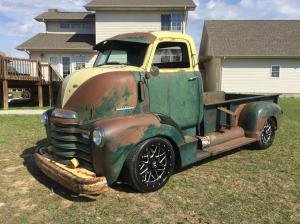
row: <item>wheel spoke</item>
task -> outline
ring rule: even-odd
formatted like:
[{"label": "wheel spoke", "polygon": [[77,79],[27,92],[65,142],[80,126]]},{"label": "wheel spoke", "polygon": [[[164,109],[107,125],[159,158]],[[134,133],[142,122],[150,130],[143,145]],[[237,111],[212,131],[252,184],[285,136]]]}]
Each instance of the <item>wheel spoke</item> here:
[{"label": "wheel spoke", "polygon": [[166,144],[162,141],[158,140],[159,141],[154,141],[146,145],[142,150],[138,160],[137,169],[138,178],[143,185],[147,188],[156,188],[159,186],[163,186],[164,182],[168,179],[168,177],[173,169],[174,157],[172,150],[168,144]]}]

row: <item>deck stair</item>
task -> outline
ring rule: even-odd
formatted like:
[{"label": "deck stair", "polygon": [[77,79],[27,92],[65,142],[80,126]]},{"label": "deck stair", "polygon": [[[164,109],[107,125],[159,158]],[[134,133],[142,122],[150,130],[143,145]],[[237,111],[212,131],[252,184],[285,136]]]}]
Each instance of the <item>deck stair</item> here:
[{"label": "deck stair", "polygon": [[53,93],[56,88],[62,80],[61,76],[56,72],[50,64],[41,63],[39,60],[24,59],[2,56],[0,54],[0,103],[3,109],[8,109],[9,104],[8,101],[8,96],[9,88],[22,89],[30,89],[32,94],[33,101],[38,103],[39,108],[44,106],[44,101],[48,101],[48,105],[53,106]]}]

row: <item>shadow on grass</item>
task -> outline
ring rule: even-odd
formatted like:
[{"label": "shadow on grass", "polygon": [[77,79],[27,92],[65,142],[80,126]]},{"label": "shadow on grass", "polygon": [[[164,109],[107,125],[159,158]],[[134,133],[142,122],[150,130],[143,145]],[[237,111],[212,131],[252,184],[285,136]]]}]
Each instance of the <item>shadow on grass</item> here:
[{"label": "shadow on grass", "polygon": [[[56,182],[49,178],[36,166],[33,155],[37,147],[40,146],[47,145],[47,140],[45,139],[36,143],[37,146],[26,149],[23,152],[20,156],[24,161],[23,163],[26,167],[30,174],[40,183],[49,189],[56,194],[68,200],[76,202],[87,202],[96,201],[97,197],[90,196],[86,195],[80,195],[73,192],[65,188]],[[255,150],[250,144],[241,148],[234,149],[223,153],[200,161],[185,167],[181,168],[176,168],[173,175],[192,168],[198,166],[205,164],[220,158],[234,154],[243,150]],[[138,193],[123,181],[125,179],[122,178],[123,174],[121,174],[121,181],[118,182],[109,187],[115,190],[120,192],[133,193]]]}]

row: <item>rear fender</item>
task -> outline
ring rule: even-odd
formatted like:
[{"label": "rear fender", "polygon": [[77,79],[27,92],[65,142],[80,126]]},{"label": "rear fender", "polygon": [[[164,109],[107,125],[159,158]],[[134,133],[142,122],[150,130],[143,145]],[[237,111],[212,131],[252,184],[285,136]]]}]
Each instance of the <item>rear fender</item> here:
[{"label": "rear fender", "polygon": [[183,144],[184,138],[179,130],[170,125],[161,123],[159,117],[152,114],[142,114],[144,115],[139,115],[123,117],[107,120],[97,122],[94,124],[94,128],[99,127],[103,128],[105,135],[103,147],[93,146],[93,163],[96,174],[100,176],[104,176],[107,178],[108,184],[112,184],[118,179],[124,163],[129,153],[136,145],[145,140],[151,138],[158,136],[164,137],[173,141],[177,145]]},{"label": "rear fender", "polygon": [[262,101],[258,101],[260,102],[255,102],[247,104],[246,105],[241,112],[239,119],[238,124],[244,129],[246,137],[256,138],[259,139],[260,137],[261,131],[265,123],[268,118],[272,117],[275,119],[276,123],[276,128],[278,129],[280,125],[281,121],[282,113],[283,113],[281,109],[277,104],[270,102]]}]

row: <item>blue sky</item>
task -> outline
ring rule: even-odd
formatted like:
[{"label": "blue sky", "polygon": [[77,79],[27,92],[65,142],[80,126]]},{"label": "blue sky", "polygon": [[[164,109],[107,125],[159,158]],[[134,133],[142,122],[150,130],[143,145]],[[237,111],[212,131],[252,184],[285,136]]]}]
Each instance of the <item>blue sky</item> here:
[{"label": "blue sky", "polygon": [[[194,0],[197,5],[197,9],[189,14],[188,25],[187,30],[188,34],[192,35],[195,40],[197,45],[199,45],[203,26],[203,21],[207,19],[292,19],[300,19],[300,0]],[[84,11],[83,5],[91,0],[52,0],[48,1],[42,0],[0,0],[0,51],[8,55],[25,57],[27,55],[14,49],[15,47],[34,35],[45,30],[44,24],[36,21],[33,18],[49,8],[57,8],[66,11]]]}]

